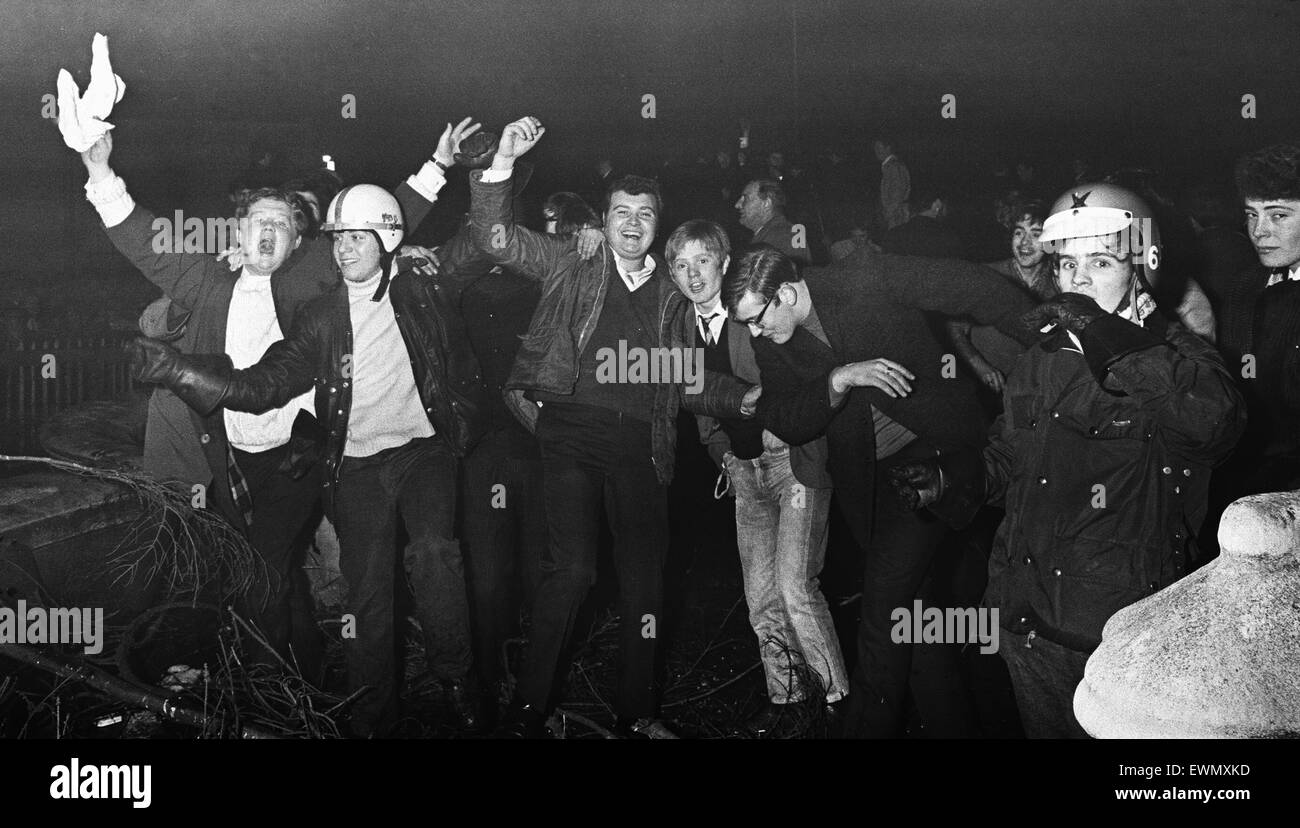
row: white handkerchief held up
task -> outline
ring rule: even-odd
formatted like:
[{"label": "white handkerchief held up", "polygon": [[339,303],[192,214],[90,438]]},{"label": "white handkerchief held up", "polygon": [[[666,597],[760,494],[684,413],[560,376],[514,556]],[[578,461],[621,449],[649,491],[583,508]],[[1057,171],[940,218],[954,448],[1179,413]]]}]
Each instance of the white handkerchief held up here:
[{"label": "white handkerchief held up", "polygon": [[121,78],[112,72],[106,36],[96,32],[92,45],[91,77],[84,94],[79,94],[79,90],[68,70],[61,69],[57,78],[59,118],[58,123],[66,144],[77,152],[85,152],[114,125],[105,121],[114,106],[124,95],[125,85]]}]

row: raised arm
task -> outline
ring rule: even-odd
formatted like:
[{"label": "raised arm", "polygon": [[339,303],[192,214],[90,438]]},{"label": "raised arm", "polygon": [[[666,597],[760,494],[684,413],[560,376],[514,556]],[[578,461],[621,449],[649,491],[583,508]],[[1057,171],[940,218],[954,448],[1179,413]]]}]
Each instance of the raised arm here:
[{"label": "raised arm", "polygon": [[516,160],[534,146],[546,131],[534,117],[526,117],[509,124],[503,132],[491,166],[488,170],[472,172],[470,176],[471,198],[471,237],[476,247],[495,262],[531,279],[542,280],[555,271],[564,256],[577,253],[574,239],[563,239],[531,231],[517,224],[513,215],[513,196],[512,177]]},{"label": "raised arm", "polygon": [[880,255],[882,267],[878,268],[884,288],[900,303],[928,311],[938,312],[950,317],[969,317],[979,324],[992,325],[1009,336],[1024,342],[1024,331],[1018,324],[1020,317],[1035,306],[1035,300],[1000,274],[986,267],[958,260],[887,255]]},{"label": "raised arm", "polygon": [[107,133],[81,155],[89,175],[85,189],[88,198],[99,214],[111,242],[148,279],[182,307],[191,308],[205,280],[219,276],[222,270],[210,255],[171,250],[171,239],[174,231],[169,231],[151,212],[136,204],[126,189],[124,181],[114,173],[109,164],[113,146],[112,133]]},{"label": "raised arm", "polygon": [[394,194],[401,206],[406,225],[406,232],[408,237],[426,218],[446,181],[445,174],[456,162],[456,154],[459,150],[461,141],[478,132],[482,125],[473,121],[472,117],[465,117],[456,125],[446,124],[432,156],[415,175],[410,176],[394,190]]}]

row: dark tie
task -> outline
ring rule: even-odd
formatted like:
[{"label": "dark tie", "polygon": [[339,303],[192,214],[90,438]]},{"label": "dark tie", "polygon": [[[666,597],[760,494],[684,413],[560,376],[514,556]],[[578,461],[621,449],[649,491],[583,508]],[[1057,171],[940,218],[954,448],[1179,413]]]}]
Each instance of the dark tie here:
[{"label": "dark tie", "polygon": [[716,312],[707,316],[701,316],[700,318],[702,325],[703,338],[707,346],[711,347],[717,343],[713,336],[711,326],[711,320],[721,315]]}]

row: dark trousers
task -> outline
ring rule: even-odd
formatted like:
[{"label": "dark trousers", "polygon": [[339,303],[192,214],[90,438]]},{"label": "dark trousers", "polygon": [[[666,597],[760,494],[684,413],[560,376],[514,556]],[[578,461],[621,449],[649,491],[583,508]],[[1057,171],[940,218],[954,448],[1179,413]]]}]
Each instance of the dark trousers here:
[{"label": "dark trousers", "polygon": [[485,688],[503,679],[502,646],[506,640],[517,633],[521,599],[529,607],[538,582],[538,568],[546,548],[547,532],[541,458],[536,438],[519,428],[501,428],[488,432],[464,461],[462,490],[463,542],[473,618],[474,654],[479,676]]},{"label": "dark trousers", "polygon": [[[292,665],[296,661],[301,673],[310,680],[319,682],[324,650],[324,638],[312,614],[307,580],[302,568],[308,520],[314,515],[321,488],[320,467],[316,464],[298,481],[278,469],[288,454],[288,445],[253,454],[234,449],[235,459],[249,486],[253,505],[253,522],[248,535],[249,544],[262,556],[266,564],[265,577],[258,580],[239,606],[240,614],[258,628],[277,653]],[[271,656],[255,647],[252,651],[256,660],[270,661]]]},{"label": "dark trousers", "polygon": [[999,652],[1008,667],[1025,736],[1032,739],[1090,738],[1073,714],[1073,699],[1076,688],[1083,679],[1089,654],[1075,651],[1039,637],[1033,639],[1002,629]]},{"label": "dark trousers", "polygon": [[857,661],[850,679],[849,707],[844,735],[856,738],[893,738],[903,735],[909,684],[928,735],[969,736],[973,715],[961,710],[969,704],[960,676],[959,649],[953,644],[895,643],[891,634],[896,622],[891,614],[900,607],[912,613],[915,599],[920,598],[926,606],[937,605],[940,591],[933,580],[927,580],[938,551],[950,534],[948,527],[926,511],[908,512],[897,500],[887,477],[888,468],[900,461],[934,456],[934,450],[919,439],[897,453],[875,464],[874,515],[870,548],[866,549],[861,614],[857,638]]},{"label": "dark trousers", "polygon": [[423,634],[429,671],[439,679],[463,679],[472,667],[467,598],[461,550],[453,536],[456,490],[456,459],[441,437],[419,439],[365,458],[344,457],[335,501],[335,524],[340,544],[340,568],[349,585],[347,611],[355,620],[355,637],[350,637],[345,623],[343,644],[350,693],[368,684],[372,689],[358,700],[352,710],[353,734],[363,736],[388,729],[396,721],[399,661],[396,656],[395,601],[396,540],[399,515],[410,538],[402,559]]},{"label": "dark trousers", "polygon": [[578,611],[596,579],[600,510],[604,508],[614,539],[613,557],[619,586],[621,656],[615,709],[618,717],[646,717],[655,714],[654,676],[658,633],[662,630],[663,570],[669,542],[667,487],[659,484],[652,461],[650,424],[595,407],[549,403],[542,409],[537,430],[541,448],[549,538],[534,602],[530,647],[519,685],[520,696],[538,709],[550,710],[558,668],[567,651]]}]

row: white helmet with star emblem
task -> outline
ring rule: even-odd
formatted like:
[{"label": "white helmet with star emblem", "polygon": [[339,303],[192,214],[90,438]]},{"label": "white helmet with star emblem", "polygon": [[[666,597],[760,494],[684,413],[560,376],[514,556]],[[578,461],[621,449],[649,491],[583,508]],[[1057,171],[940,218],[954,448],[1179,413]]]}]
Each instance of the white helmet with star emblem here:
[{"label": "white helmet with star emblem", "polygon": [[376,233],[386,252],[391,253],[397,249],[404,236],[404,223],[401,208],[396,198],[380,186],[369,184],[361,184],[343,188],[330,203],[322,228],[322,232],[335,232],[349,230],[370,230]]},{"label": "white helmet with star emblem", "polygon": [[1158,277],[1163,255],[1159,230],[1153,211],[1143,199],[1128,189],[1110,183],[1081,184],[1064,193],[1053,203],[1049,216],[1044,223],[1040,241],[1048,254],[1059,252],[1059,242],[1067,239],[1117,235],[1122,248],[1134,256],[1135,264],[1141,265],[1147,284],[1154,284]]}]

